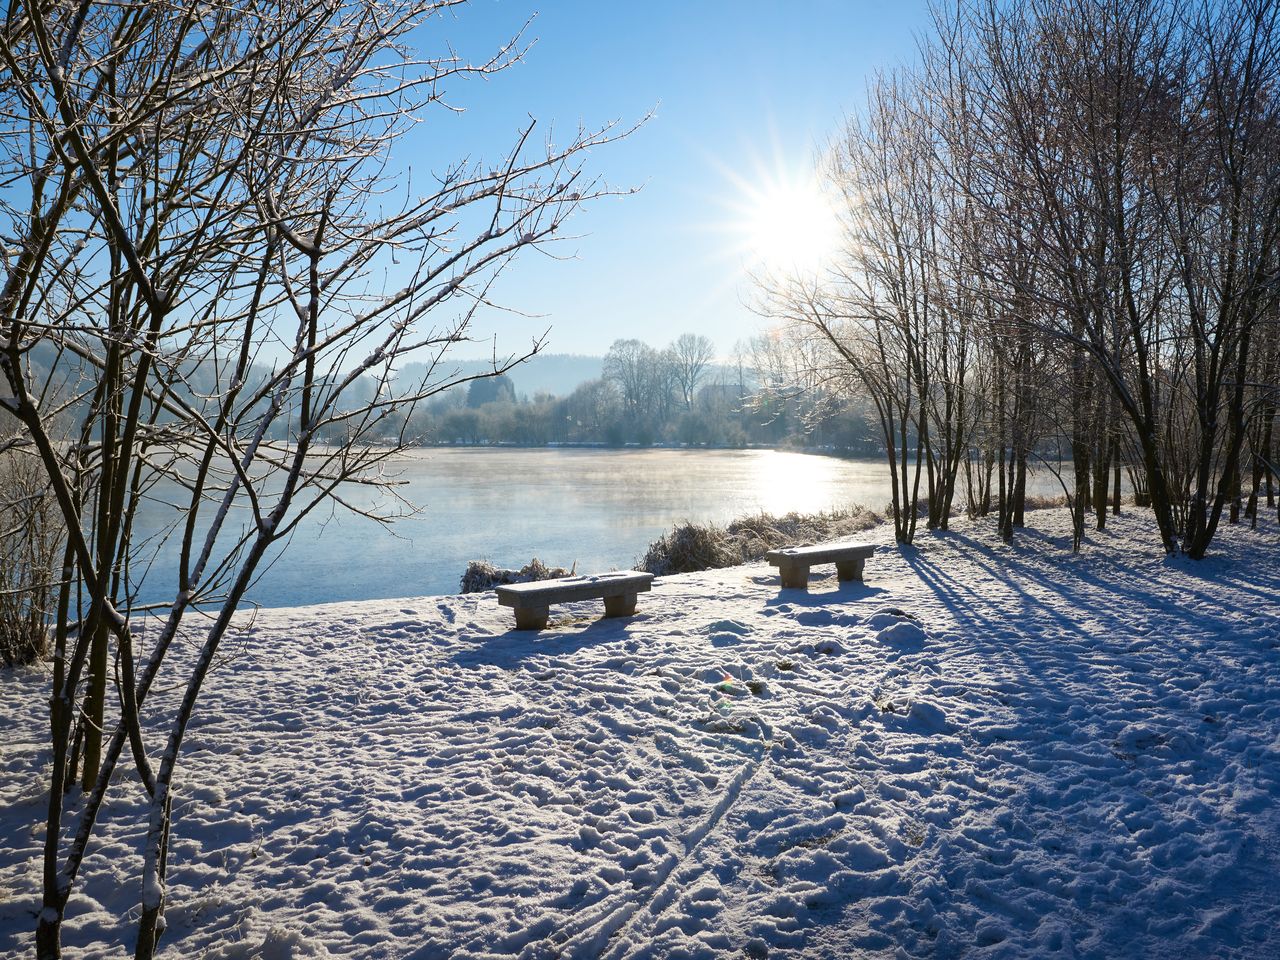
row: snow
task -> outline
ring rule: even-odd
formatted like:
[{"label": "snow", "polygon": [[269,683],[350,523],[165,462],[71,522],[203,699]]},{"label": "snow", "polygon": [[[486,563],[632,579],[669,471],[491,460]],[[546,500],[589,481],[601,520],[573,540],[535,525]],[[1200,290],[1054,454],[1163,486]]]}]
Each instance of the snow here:
[{"label": "snow", "polygon": [[[775,570],[758,565],[660,579],[629,620],[601,620],[598,601],[553,608],[550,630],[520,633],[491,594],[269,610],[248,621],[203,695],[179,768],[165,958],[621,958],[1280,956],[1280,552],[1274,520],[1257,531],[1225,528],[1209,561],[1166,560],[1145,514],[1123,514],[1072,557],[1065,513],[1047,510],[1008,548],[980,521],[899,551],[884,527],[859,536],[886,545],[867,563],[865,584],[837,584],[832,568],[815,568],[809,594],[778,589]],[[45,669],[31,668],[0,677],[0,957],[29,955],[39,906]],[[138,914],[144,809],[132,772],[114,790],[69,909],[63,942],[88,958],[124,955]]]}]

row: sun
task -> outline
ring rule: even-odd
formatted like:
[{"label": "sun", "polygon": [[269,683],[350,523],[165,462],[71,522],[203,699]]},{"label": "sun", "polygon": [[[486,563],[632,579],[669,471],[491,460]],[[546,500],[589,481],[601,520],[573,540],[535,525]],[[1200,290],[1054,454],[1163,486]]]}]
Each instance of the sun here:
[{"label": "sun", "polygon": [[816,177],[772,177],[759,185],[745,189],[743,227],[745,250],[755,266],[768,272],[792,274],[814,274],[831,264],[839,250],[841,235],[840,223],[835,199]]}]

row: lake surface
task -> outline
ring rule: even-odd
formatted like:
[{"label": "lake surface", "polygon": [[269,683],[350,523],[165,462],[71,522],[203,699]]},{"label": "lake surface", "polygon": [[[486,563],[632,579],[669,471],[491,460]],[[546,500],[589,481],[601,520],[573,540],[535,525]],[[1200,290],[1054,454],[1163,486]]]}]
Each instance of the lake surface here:
[{"label": "lake surface", "polygon": [[[520,567],[536,556],[546,563],[589,573],[630,567],[660,535],[682,520],[722,523],[750,513],[812,512],[860,504],[882,512],[892,496],[885,462],[761,450],[663,450],[434,448],[411,452],[395,469],[406,484],[399,491],[423,511],[388,528],[346,512],[324,513],[300,527],[289,547],[261,578],[249,597],[266,607],[456,593],[468,561],[483,558],[503,567]],[[1029,492],[1060,496],[1058,483],[1047,471],[1029,482]]]}]

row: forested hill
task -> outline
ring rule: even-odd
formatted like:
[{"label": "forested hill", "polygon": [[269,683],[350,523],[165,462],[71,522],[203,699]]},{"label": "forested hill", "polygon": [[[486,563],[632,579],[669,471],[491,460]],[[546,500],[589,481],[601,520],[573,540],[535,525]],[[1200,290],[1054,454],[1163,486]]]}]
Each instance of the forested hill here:
[{"label": "forested hill", "polygon": [[[603,358],[599,356],[548,353],[537,355],[507,372],[517,394],[531,398],[541,393],[556,395],[568,395],[579,385],[602,377]],[[477,375],[492,370],[492,360],[479,359],[450,361],[447,364],[449,371],[457,370],[461,376]],[[408,364],[400,373],[400,377],[410,382],[421,377],[422,364]]]}]

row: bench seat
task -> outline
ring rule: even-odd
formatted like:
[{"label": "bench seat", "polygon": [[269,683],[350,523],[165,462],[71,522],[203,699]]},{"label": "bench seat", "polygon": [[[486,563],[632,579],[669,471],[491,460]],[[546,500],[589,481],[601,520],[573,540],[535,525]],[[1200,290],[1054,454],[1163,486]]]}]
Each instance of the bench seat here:
[{"label": "bench seat", "polygon": [[875,546],[866,544],[827,544],[805,547],[786,547],[770,551],[765,555],[768,563],[779,568],[782,587],[807,589],[810,566],[819,564],[835,563],[839,581],[863,580],[864,563],[875,551]]},{"label": "bench seat", "polygon": [[498,586],[496,590],[499,604],[514,608],[517,629],[538,630],[546,628],[550,605],[588,599],[603,598],[605,602],[605,617],[631,616],[635,611],[638,593],[650,591],[654,574],[635,571],[622,571],[592,576],[581,576]]}]

